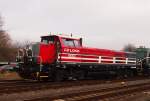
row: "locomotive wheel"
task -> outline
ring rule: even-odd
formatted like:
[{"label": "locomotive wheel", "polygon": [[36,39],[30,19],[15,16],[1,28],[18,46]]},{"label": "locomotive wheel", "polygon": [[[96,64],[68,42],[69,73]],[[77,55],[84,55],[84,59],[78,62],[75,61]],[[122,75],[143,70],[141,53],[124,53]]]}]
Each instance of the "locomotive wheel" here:
[{"label": "locomotive wheel", "polygon": [[119,72],[118,70],[118,75],[116,75],[120,78],[127,78],[135,76],[134,75],[134,74],[132,70],[120,70]]},{"label": "locomotive wheel", "polygon": [[77,74],[77,79],[81,80],[85,79],[85,72],[83,71],[78,71]]},{"label": "locomotive wheel", "polygon": [[20,67],[18,71],[17,71],[20,76],[24,79],[30,79],[30,75],[31,76],[28,70],[29,69],[26,69],[22,67],[21,69]]},{"label": "locomotive wheel", "polygon": [[54,79],[54,81],[59,82],[63,81],[64,79],[64,70],[56,70],[54,76],[55,74]]},{"label": "locomotive wheel", "polygon": [[121,69],[117,71],[117,79],[122,79],[127,77],[127,73],[126,75],[125,70],[121,70]]},{"label": "locomotive wheel", "polygon": [[127,70],[126,73],[128,77],[133,77],[134,75],[133,71],[131,70]]}]

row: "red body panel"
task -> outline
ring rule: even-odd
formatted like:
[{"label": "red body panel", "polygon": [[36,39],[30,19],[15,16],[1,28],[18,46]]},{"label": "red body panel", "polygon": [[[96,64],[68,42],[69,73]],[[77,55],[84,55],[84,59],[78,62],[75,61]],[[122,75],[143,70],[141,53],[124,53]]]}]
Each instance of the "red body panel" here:
[{"label": "red body panel", "polygon": [[47,44],[49,45],[45,44],[41,44],[40,47],[40,52],[39,56],[40,56],[42,60],[41,59],[42,63],[53,63],[56,58],[56,52],[55,45],[53,44]]}]

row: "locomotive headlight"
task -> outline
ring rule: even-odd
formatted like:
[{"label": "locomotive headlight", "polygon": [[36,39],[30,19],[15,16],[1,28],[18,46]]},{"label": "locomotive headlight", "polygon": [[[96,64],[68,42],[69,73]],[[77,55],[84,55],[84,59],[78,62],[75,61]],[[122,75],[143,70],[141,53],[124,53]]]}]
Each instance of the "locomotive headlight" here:
[{"label": "locomotive headlight", "polygon": [[132,68],[136,68],[135,65],[134,67],[130,67]]},{"label": "locomotive headlight", "polygon": [[30,58],[29,61],[32,61],[32,58]]}]

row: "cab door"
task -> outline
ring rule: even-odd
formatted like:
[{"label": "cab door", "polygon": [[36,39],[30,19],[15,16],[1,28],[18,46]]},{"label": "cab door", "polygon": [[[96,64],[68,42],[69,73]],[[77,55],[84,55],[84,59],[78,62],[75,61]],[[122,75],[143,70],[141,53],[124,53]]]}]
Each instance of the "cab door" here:
[{"label": "cab door", "polygon": [[47,37],[42,37],[42,38],[40,46],[40,54],[39,55],[41,59],[42,63],[46,64],[50,64],[55,62],[56,58],[57,49],[55,48],[57,48],[56,45],[56,38],[53,36],[45,36]]}]

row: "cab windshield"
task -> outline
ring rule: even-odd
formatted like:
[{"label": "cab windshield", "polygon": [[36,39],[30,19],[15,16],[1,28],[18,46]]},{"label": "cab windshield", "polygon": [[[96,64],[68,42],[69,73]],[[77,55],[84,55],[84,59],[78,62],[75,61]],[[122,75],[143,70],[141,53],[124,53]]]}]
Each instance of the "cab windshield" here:
[{"label": "cab windshield", "polygon": [[41,42],[45,44],[54,44],[54,37],[50,37],[46,36],[48,37],[42,37]]},{"label": "cab windshield", "polygon": [[71,39],[67,39],[63,38],[62,40],[65,46],[74,47],[80,47],[80,45],[79,40]]}]

